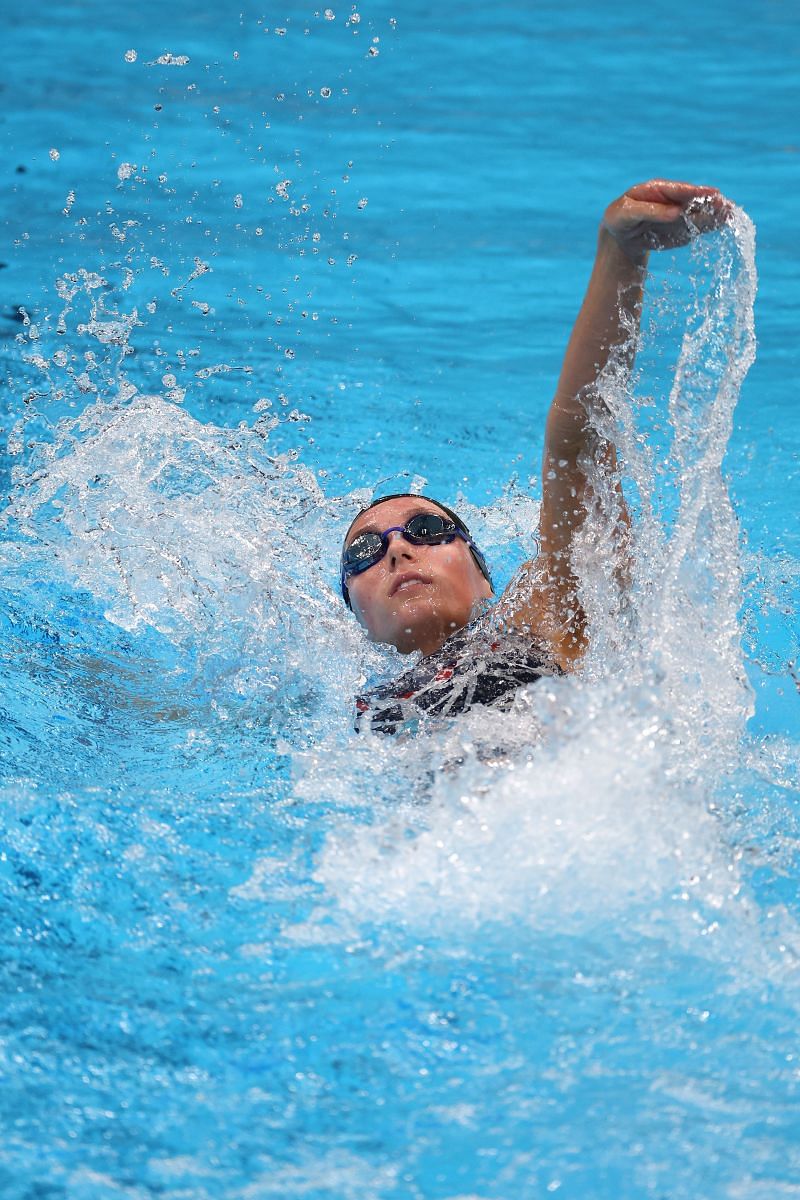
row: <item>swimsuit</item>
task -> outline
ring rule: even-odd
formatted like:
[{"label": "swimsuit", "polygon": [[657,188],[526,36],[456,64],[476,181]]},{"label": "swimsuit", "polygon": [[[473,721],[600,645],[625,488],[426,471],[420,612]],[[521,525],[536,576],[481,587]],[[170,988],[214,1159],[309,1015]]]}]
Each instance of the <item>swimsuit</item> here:
[{"label": "swimsuit", "polygon": [[499,630],[488,613],[452,635],[437,652],[422,659],[392,682],[374,688],[357,698],[355,727],[358,732],[370,731],[385,734],[415,731],[431,718],[446,719],[467,711],[476,705],[509,708],[518,689],[539,679],[564,673],[527,636],[516,630]]}]

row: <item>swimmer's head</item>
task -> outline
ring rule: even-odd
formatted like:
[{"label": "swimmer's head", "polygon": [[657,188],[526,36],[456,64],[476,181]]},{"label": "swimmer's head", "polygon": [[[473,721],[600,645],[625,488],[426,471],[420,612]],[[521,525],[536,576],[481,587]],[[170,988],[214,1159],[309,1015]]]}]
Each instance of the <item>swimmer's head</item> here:
[{"label": "swimmer's head", "polygon": [[428,654],[439,647],[453,631],[466,625],[493,592],[491,579],[484,557],[473,543],[467,526],[450,508],[430,498],[412,494],[395,494],[378,499],[358,514],[345,535],[342,556],[342,590],[345,601],[373,641],[394,645],[403,654],[416,649]]}]

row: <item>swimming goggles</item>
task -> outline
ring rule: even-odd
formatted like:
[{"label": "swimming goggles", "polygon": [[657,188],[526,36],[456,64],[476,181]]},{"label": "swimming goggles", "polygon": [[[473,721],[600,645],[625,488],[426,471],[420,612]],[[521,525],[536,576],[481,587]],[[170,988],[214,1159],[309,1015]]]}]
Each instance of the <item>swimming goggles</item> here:
[{"label": "swimming goggles", "polygon": [[378,563],[389,550],[391,532],[399,532],[411,545],[436,545],[450,543],[458,536],[467,543],[480,570],[489,579],[489,572],[482,555],[473,542],[466,527],[437,513],[425,512],[416,514],[409,519],[404,526],[392,527],[380,533],[376,531],[366,531],[355,538],[352,543],[343,549],[341,563],[341,588],[345,600],[349,605],[349,597],[345,581],[351,576],[362,573]]}]

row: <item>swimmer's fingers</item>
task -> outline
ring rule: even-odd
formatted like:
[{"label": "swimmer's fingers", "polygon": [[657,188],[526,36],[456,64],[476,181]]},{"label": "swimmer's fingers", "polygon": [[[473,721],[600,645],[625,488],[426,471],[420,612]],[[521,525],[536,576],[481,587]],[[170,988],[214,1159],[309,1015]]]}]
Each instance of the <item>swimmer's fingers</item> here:
[{"label": "swimmer's fingers", "polygon": [[664,249],[684,245],[698,235],[722,227],[731,216],[732,206],[718,189],[674,181],[653,180],[630,189],[605,211],[603,225],[631,258],[642,258],[650,249]]},{"label": "swimmer's fingers", "polygon": [[684,208],[684,219],[691,228],[698,233],[703,233],[719,229],[731,219],[733,212],[733,205],[718,191],[711,194],[695,196]]}]

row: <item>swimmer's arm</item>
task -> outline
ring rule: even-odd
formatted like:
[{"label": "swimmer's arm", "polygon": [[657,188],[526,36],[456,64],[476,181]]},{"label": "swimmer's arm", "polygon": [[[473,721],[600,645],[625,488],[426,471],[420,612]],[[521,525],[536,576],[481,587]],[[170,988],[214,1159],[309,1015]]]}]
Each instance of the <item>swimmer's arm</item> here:
[{"label": "swimmer's arm", "polygon": [[579,601],[579,582],[572,563],[573,543],[595,498],[591,485],[592,467],[597,467],[614,483],[610,493],[616,510],[616,544],[609,547],[618,560],[621,578],[625,570],[625,547],[629,518],[617,478],[616,447],[597,433],[597,419],[603,412],[598,380],[614,355],[623,373],[633,365],[649,251],[684,244],[699,232],[718,227],[728,218],[730,206],[716,189],[665,181],[654,181],[632,188],[606,209],[599,233],[596,259],[583,304],[570,337],[556,391],[547,419],[542,472],[542,500],[539,531],[541,550],[538,559],[525,565],[502,600],[511,620],[547,642],[560,665],[568,670],[587,648],[586,619]]}]

